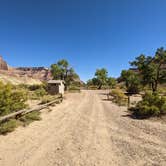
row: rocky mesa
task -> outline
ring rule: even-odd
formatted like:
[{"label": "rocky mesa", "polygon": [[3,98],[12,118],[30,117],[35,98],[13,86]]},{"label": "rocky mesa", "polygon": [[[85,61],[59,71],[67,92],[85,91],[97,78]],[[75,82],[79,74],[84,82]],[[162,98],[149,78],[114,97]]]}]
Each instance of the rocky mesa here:
[{"label": "rocky mesa", "polygon": [[20,67],[14,68],[9,66],[6,61],[3,60],[2,56],[0,56],[0,80],[6,83],[7,82],[9,82],[13,84],[18,84],[22,83],[29,84],[39,84],[43,81],[46,81],[52,78],[51,73],[49,69],[44,67]]}]

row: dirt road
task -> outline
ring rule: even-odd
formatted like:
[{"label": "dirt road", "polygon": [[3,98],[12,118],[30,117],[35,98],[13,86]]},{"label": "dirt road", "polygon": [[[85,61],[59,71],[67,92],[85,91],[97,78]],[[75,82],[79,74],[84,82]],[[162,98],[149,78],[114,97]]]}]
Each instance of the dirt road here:
[{"label": "dirt road", "polygon": [[101,93],[103,92],[95,91],[84,91],[79,94],[71,94],[67,95],[67,99],[61,104],[53,108],[51,112],[44,111],[42,114],[42,120],[38,122],[34,122],[29,126],[25,128],[21,127],[16,130],[16,131],[5,136],[0,136],[0,166],[126,166],[159,166],[166,166],[166,123],[154,122],[147,120],[135,120],[127,116],[126,108],[121,108],[113,104],[109,101],[105,101],[106,96]]}]

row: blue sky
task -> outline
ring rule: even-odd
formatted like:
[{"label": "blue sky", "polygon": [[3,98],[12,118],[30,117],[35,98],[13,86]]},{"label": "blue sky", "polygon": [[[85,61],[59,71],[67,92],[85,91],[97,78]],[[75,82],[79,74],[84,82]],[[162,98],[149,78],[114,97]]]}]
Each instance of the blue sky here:
[{"label": "blue sky", "polygon": [[96,68],[104,67],[108,69],[110,75],[115,77],[119,76],[122,69],[127,69],[129,66],[128,62],[134,59],[134,58],[142,53],[149,55],[154,53],[157,47],[166,46],[166,0],[0,0],[0,53],[11,66],[44,66],[48,67],[53,63],[60,59],[66,58],[84,81],[92,77],[93,77]]}]

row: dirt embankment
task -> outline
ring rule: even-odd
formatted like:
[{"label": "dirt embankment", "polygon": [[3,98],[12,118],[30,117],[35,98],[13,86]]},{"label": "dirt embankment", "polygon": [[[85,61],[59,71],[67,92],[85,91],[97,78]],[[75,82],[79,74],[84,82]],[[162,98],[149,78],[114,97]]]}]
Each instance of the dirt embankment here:
[{"label": "dirt embankment", "polygon": [[125,108],[119,107],[108,101],[102,100],[106,98],[100,91],[84,91],[79,94],[69,94],[63,103],[53,108],[51,112],[44,111],[42,115],[43,119],[42,121],[32,123],[31,125],[25,128],[18,128],[15,132],[11,133],[6,136],[0,136],[0,165],[7,166],[34,166],[38,165],[43,166],[125,166],[123,165],[132,166],[148,166],[155,165],[166,166],[166,123],[154,122],[147,120],[135,120],[128,117]]}]

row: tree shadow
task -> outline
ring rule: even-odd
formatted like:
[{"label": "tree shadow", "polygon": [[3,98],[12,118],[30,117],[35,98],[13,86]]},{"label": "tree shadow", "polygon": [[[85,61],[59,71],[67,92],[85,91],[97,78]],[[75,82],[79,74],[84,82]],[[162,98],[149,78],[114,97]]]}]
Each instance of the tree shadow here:
[{"label": "tree shadow", "polygon": [[100,92],[99,95],[108,95],[108,93],[104,92]]},{"label": "tree shadow", "polygon": [[107,101],[111,102],[111,100],[109,99],[104,98],[103,100],[102,98],[102,101],[106,101],[109,102]]},{"label": "tree shadow", "polygon": [[125,115],[121,115],[121,117],[126,117],[137,120],[144,120],[150,118],[150,117],[145,116],[147,117],[143,116],[139,116],[134,114],[134,113],[128,111],[124,111],[127,113]]},{"label": "tree shadow", "polygon": [[137,119],[133,114],[129,113],[128,114],[122,115],[120,116],[122,117],[126,117],[134,119]]}]

